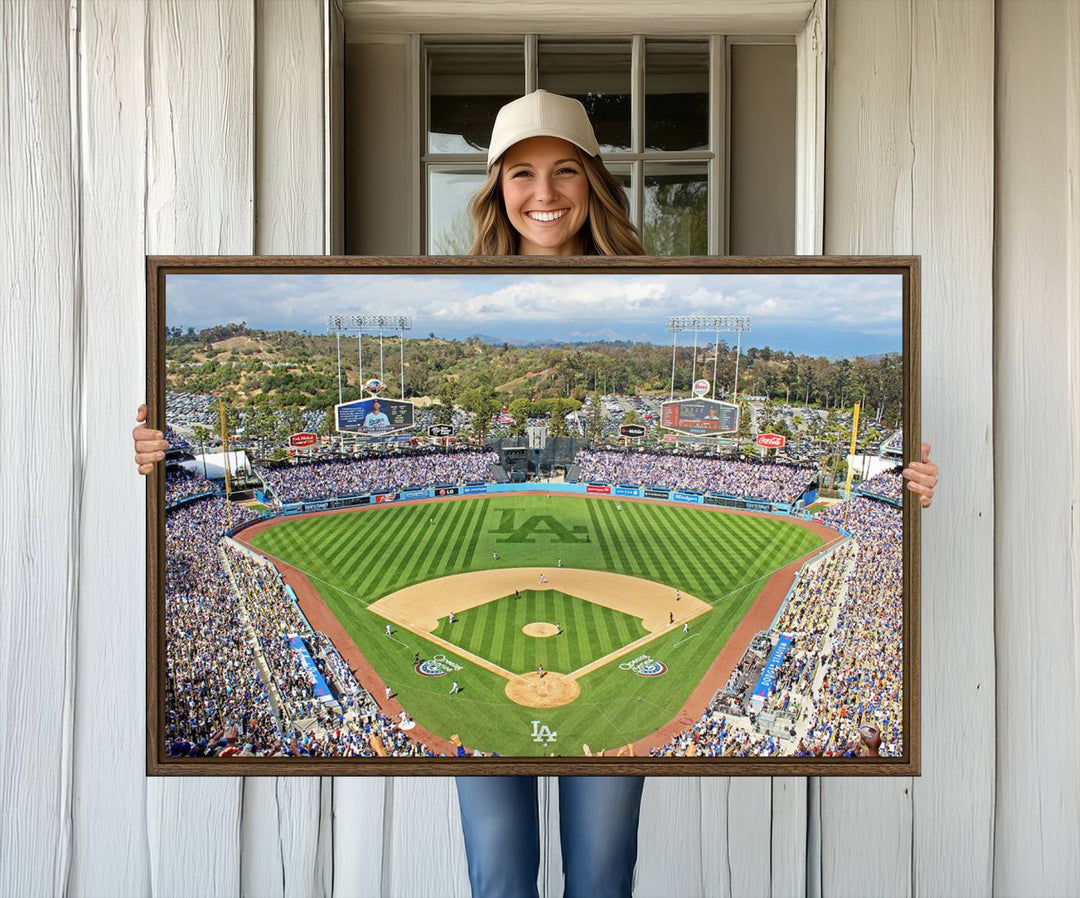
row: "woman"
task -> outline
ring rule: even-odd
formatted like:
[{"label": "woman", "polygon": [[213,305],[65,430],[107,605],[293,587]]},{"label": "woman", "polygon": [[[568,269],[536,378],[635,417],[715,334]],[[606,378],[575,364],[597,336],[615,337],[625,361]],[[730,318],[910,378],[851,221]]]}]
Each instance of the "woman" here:
[{"label": "woman", "polygon": [[[503,106],[496,119],[488,153],[488,178],[469,205],[475,233],[472,255],[642,255],[644,251],[629,217],[625,192],[599,159],[599,146],[583,106],[575,100],[539,90]],[[566,898],[630,896],[637,851],[637,830],[644,777],[559,777],[560,824]],[[458,792],[473,898],[514,898],[537,895],[539,860],[539,811],[536,777],[458,777]],[[140,473],[148,473],[168,448],[160,433],[140,425],[133,432]],[[924,446],[922,460],[905,471],[909,487],[927,507],[933,495],[937,469],[928,459],[929,446]],[[137,420],[145,421],[145,405]]]}]

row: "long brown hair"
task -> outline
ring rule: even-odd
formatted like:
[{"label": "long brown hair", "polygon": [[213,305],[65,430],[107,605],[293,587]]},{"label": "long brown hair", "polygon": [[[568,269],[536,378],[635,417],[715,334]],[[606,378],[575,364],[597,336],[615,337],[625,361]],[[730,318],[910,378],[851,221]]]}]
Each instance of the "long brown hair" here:
[{"label": "long brown hair", "polygon": [[[629,217],[629,203],[621,185],[599,158],[579,153],[584,173],[590,188],[587,220],[579,233],[583,240],[582,255],[645,255],[637,231]],[[474,239],[469,255],[519,255],[520,236],[510,222],[506,212],[501,190],[502,158],[492,166],[485,182],[469,202],[468,210],[473,224]]]}]

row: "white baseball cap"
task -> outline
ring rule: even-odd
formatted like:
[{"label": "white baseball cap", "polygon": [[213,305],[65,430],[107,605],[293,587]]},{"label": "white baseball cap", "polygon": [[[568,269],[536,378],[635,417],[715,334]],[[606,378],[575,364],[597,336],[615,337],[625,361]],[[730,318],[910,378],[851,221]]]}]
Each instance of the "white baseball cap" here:
[{"label": "white baseball cap", "polygon": [[585,109],[579,100],[541,90],[537,90],[503,106],[498,112],[493,129],[486,163],[489,169],[511,146],[527,138],[538,136],[548,136],[560,138],[570,142],[591,156],[597,156],[600,148]]}]

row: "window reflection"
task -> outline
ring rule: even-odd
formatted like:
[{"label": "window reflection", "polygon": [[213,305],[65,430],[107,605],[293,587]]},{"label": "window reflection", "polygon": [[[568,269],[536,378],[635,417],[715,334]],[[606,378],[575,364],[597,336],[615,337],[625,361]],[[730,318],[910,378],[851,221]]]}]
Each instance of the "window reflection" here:
[{"label": "window reflection", "polygon": [[486,151],[497,112],[506,103],[524,94],[525,88],[523,44],[432,46],[428,47],[429,123],[427,146],[429,153],[467,153]]},{"label": "window reflection", "polygon": [[468,202],[485,180],[484,166],[433,167],[428,172],[428,252],[438,255],[466,255],[472,245],[473,231],[467,208]]},{"label": "window reflection", "polygon": [[542,89],[576,98],[584,105],[594,128],[602,153],[628,151],[631,147],[631,44],[628,40],[613,43],[546,41],[539,42],[538,85]]},{"label": "window reflection", "polygon": [[680,151],[709,149],[709,62],[708,43],[704,41],[689,42],[647,41],[645,63],[645,151]]},{"label": "window reflection", "polygon": [[651,163],[645,165],[644,178],[643,240],[646,253],[656,255],[702,255],[707,253],[708,237],[707,170],[703,164]]}]

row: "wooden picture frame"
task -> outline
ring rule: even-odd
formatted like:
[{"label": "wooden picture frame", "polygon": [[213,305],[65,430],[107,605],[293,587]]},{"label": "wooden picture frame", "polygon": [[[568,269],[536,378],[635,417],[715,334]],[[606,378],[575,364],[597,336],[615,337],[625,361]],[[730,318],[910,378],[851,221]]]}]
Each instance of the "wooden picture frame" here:
[{"label": "wooden picture frame", "polygon": [[[165,470],[159,464],[147,480],[147,772],[151,775],[918,775],[920,771],[919,507],[893,470],[874,477],[871,452],[854,453],[866,479],[831,511],[807,512],[826,480],[853,470],[840,424],[866,442],[872,429],[847,420],[857,390],[883,423],[902,421],[892,438],[875,429],[882,459],[900,443],[904,464],[917,459],[919,442],[919,257],[628,258],[224,257],[149,256],[147,260],[147,387],[150,426],[165,431],[168,379],[199,395],[200,445],[170,448],[168,467],[202,465],[171,495],[167,538]],[[238,492],[214,483],[209,464],[231,474],[252,455],[281,456],[288,427],[319,418],[274,408],[284,387],[327,406],[331,314],[338,344],[355,340],[356,359],[336,357],[339,430],[326,441],[299,425],[295,449],[360,457],[252,475],[265,519],[233,531]],[[719,438],[720,427],[763,424],[773,415],[796,437],[806,464],[776,467],[775,448],[760,447],[764,463],[748,462],[745,429]],[[751,330],[808,350],[769,349],[742,338],[747,323],[732,319],[742,371],[723,381],[733,348],[720,340],[720,319],[752,310]],[[450,455],[427,423],[442,414],[463,443],[487,434],[487,446]],[[498,430],[522,429],[507,405],[488,408],[493,396],[518,396],[534,433],[495,445]],[[625,456],[606,449],[630,411],[639,412],[646,445],[629,429]],[[496,385],[477,373],[494,363],[457,364],[471,353],[522,373]],[[740,398],[748,382],[790,399],[786,409]],[[206,450],[221,422],[253,446]],[[818,376],[837,380],[830,413],[814,404]],[[466,510],[483,517],[498,506],[489,529],[463,530]],[[335,545],[340,564],[321,551],[346,520],[356,528]],[[280,756],[330,747],[373,757]],[[231,395],[230,408],[209,410],[208,383]],[[880,726],[881,755],[868,755],[875,733],[851,736],[869,720]],[[380,394],[396,405],[385,423],[369,416]],[[447,400],[425,408],[438,367]],[[552,392],[591,397],[582,416]],[[595,438],[562,441],[551,432],[574,426]],[[295,321],[291,329],[258,319],[271,309]],[[397,316],[409,316],[423,337],[410,342]],[[394,756],[394,744],[414,752],[420,742],[435,756]],[[670,382],[656,374],[658,353],[671,361]],[[604,366],[615,372],[611,391],[600,385]],[[879,574],[892,583],[887,592],[868,584]],[[252,326],[197,330],[241,319]],[[221,539],[221,514],[237,539]],[[876,651],[887,660],[860,667]],[[279,741],[277,756],[257,756]],[[568,308],[587,317],[573,325]]]}]

